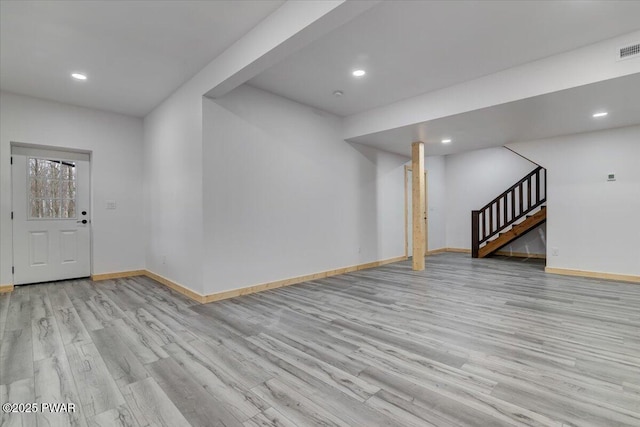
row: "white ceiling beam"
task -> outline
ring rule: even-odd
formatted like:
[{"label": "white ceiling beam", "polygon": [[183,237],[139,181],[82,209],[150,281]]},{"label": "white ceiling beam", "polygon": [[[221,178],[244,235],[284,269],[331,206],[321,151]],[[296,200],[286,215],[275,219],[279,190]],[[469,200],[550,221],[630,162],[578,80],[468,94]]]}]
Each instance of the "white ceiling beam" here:
[{"label": "white ceiling beam", "polygon": [[349,21],[377,4],[380,1],[308,0],[306,1],[288,1],[220,55],[200,72],[199,76],[205,77],[210,88],[205,96],[212,98],[220,97],[274,65],[286,57]]},{"label": "white ceiling beam", "polygon": [[440,118],[540,95],[580,86],[640,72],[640,58],[617,61],[616,52],[620,47],[640,41],[640,31],[631,33],[568,52],[556,55],[436,91],[420,95],[385,106],[346,117],[344,121],[344,136],[347,140],[405,126],[421,123]]}]

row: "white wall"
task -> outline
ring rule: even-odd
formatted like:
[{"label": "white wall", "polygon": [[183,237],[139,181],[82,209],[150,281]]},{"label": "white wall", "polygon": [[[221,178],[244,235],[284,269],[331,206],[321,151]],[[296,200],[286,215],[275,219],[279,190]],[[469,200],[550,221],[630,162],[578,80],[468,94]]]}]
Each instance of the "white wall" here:
[{"label": "white wall", "polygon": [[[535,164],[502,147],[497,147],[460,153],[446,156],[445,164],[446,188],[446,231],[447,247],[471,249],[471,211],[482,207],[506,190],[510,186],[536,168]],[[501,250],[537,254],[545,254],[544,240],[545,230],[544,224]]]},{"label": "white wall", "polygon": [[204,293],[212,293],[404,255],[404,157],[345,142],[341,138],[341,123],[339,118],[245,85],[218,100],[204,99],[204,217],[205,253],[204,262]]},{"label": "white wall", "polygon": [[446,237],[446,187],[445,160],[445,156],[429,156],[425,158],[425,168],[428,173],[428,251],[445,248],[447,246]]},{"label": "white wall", "polygon": [[202,108],[200,92],[191,85],[185,85],[144,119],[144,178],[146,233],[146,264],[147,270],[165,277],[196,292],[202,292],[203,207],[202,202]]},{"label": "white wall", "polygon": [[[547,168],[548,212],[547,226],[549,255],[547,259],[547,267],[631,275],[640,275],[640,155],[640,126],[628,127],[508,145],[513,149]],[[608,173],[616,173],[616,182],[607,182]],[[558,248],[558,255],[553,257],[552,248]]]},{"label": "white wall", "polygon": [[372,6],[338,2],[317,2],[308,7],[297,2],[286,2],[228,49],[180,87],[151,112],[144,120],[144,200],[146,224],[146,259],[147,269],[196,292],[203,293],[203,234],[202,145],[203,141],[202,122],[202,96],[216,87],[215,93],[222,92],[267,68],[289,51],[295,51],[356,14]]},{"label": "white wall", "polygon": [[[11,142],[18,142],[86,150],[92,151],[92,216],[93,274],[142,269],[144,265],[142,176],[141,172],[143,128],[142,119],[2,92],[0,96],[0,241],[0,283],[5,284],[11,283],[12,240],[10,215],[11,209],[11,174],[9,160]],[[105,210],[105,200],[116,200],[117,210]]]}]

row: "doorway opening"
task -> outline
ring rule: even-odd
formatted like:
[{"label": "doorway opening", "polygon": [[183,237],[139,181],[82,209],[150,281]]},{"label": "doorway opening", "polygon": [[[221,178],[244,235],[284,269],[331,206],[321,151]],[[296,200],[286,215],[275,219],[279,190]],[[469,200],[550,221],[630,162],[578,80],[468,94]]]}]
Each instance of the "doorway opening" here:
[{"label": "doorway opening", "polygon": [[49,147],[12,143],[11,147],[13,262],[13,285],[20,285],[87,277],[91,275],[91,230],[90,153]]}]

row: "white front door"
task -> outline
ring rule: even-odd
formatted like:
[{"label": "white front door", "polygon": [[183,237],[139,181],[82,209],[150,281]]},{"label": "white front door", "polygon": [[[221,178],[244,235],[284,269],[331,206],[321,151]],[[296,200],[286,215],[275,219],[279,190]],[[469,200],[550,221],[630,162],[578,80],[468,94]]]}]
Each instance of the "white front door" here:
[{"label": "white front door", "polygon": [[90,202],[89,161],[88,154],[41,150],[22,147],[12,147],[12,182],[14,282],[17,285],[90,276]]}]

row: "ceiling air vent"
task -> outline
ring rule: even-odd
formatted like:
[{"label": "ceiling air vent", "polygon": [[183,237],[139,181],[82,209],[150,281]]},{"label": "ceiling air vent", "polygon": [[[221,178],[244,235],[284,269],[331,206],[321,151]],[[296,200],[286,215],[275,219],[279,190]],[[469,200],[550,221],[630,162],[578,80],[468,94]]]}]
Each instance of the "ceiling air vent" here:
[{"label": "ceiling air vent", "polygon": [[618,56],[618,60],[622,60],[640,57],[640,43],[636,43],[634,44],[619,48]]}]

